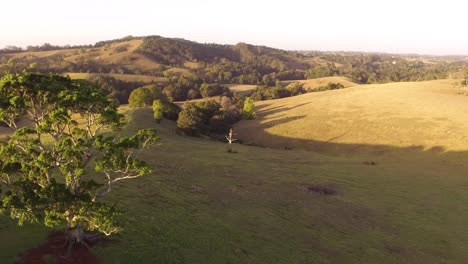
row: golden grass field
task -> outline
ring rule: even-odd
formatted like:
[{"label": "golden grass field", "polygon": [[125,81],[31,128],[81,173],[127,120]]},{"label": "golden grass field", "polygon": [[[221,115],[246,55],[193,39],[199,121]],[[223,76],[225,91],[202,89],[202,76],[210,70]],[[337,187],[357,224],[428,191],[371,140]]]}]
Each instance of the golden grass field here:
[{"label": "golden grass field", "polygon": [[459,151],[468,149],[468,110],[468,97],[461,95],[459,90],[454,87],[454,80],[440,80],[436,81],[400,83],[355,86],[346,89],[307,94],[276,100],[256,102],[257,119],[248,121],[242,121],[235,126],[238,133],[238,137],[244,141],[266,146],[293,148],[298,147],[312,150],[316,149],[333,148],[338,144],[347,144],[351,149],[363,148],[367,145],[383,145],[399,147],[422,147],[426,149]]},{"label": "golden grass field", "polygon": [[130,82],[147,82],[164,83],[168,82],[167,78],[163,77],[150,76],[146,75],[121,74],[89,73],[67,73],[63,75],[68,75],[70,78],[75,79],[88,79],[94,76],[99,76],[99,75],[112,77],[119,80]]},{"label": "golden grass field", "polygon": [[79,64],[82,61],[93,61],[99,64],[106,65],[112,64],[119,65],[146,71],[151,71],[158,70],[164,66],[141,54],[135,52],[143,42],[142,38],[133,40],[113,43],[98,48],[76,49],[70,49],[50,51],[27,52],[23,52],[15,54],[12,54],[12,58],[16,59],[29,58],[27,59],[38,58],[44,58],[54,56],[60,56],[64,58],[64,60]]},{"label": "golden grass field", "polygon": [[224,86],[228,87],[232,92],[241,92],[246,93],[253,92],[257,86],[255,85],[237,84],[225,84]]},{"label": "golden grass field", "polygon": [[333,76],[331,77],[326,77],[313,79],[303,80],[296,80],[284,81],[282,82],[283,86],[287,86],[288,84],[296,82],[304,84],[304,88],[309,89],[309,88],[313,90],[321,86],[325,86],[329,83],[341,83],[345,88],[357,85],[357,84],[352,82],[349,78],[345,77],[337,76]]}]

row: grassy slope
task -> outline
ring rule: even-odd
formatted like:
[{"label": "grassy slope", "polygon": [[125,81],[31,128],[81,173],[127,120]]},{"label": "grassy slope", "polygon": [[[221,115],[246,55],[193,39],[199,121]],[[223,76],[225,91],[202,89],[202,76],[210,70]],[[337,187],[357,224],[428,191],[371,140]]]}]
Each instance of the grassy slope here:
[{"label": "grassy slope", "polygon": [[329,83],[339,83],[343,84],[345,88],[357,85],[354,83],[348,78],[339,76],[334,76],[332,77],[326,77],[313,79],[303,80],[283,81],[283,85],[287,85],[291,83],[296,82],[303,83],[305,88],[315,89],[321,86],[325,86]]},{"label": "grassy slope", "polygon": [[122,81],[133,82],[147,82],[164,83],[168,82],[168,79],[164,77],[159,77],[144,75],[122,74],[111,74],[89,73],[66,73],[70,78],[75,79],[88,79],[94,76],[102,75],[103,76],[109,76]]},{"label": "grassy slope", "polygon": [[236,84],[224,84],[233,92],[242,92],[246,93],[253,92],[257,86],[258,85],[254,85]]},{"label": "grassy slope", "polygon": [[388,145],[401,147],[430,148],[434,150],[466,150],[468,141],[468,117],[462,113],[468,112],[468,97],[461,96],[458,90],[453,87],[452,80],[412,83],[396,83],[377,85],[369,85],[357,86],[341,90],[307,94],[273,101],[264,101],[256,103],[258,116],[256,120],[239,122],[236,127],[241,139],[263,145],[281,147],[298,147],[310,149],[349,150],[364,148],[368,145],[374,149],[380,149],[375,145]]},{"label": "grassy slope", "polygon": [[[386,147],[388,151],[406,151],[406,156],[373,156],[377,166],[368,166],[361,164],[367,157],[355,155],[350,157],[332,156],[299,150],[289,151],[235,145],[236,154],[226,154],[226,145],[216,142],[173,135],[174,123],[166,121],[157,126],[152,122],[150,109],[141,109],[133,112],[129,130],[139,127],[156,126],[161,132],[162,144],[144,153],[155,169],[153,174],[118,187],[109,197],[109,201],[116,201],[126,211],[122,219],[125,231],[114,238],[113,242],[102,244],[93,250],[107,263],[461,263],[468,258],[468,251],[465,246],[468,241],[468,212],[465,207],[468,202],[468,180],[465,176],[467,153],[456,152],[437,153],[415,149],[401,149],[394,147]],[[40,241],[45,235],[44,230],[37,227],[16,228],[2,218],[0,225],[0,263],[8,262],[20,251]],[[337,188],[338,196],[323,196],[303,191],[312,184],[323,184]]]}]

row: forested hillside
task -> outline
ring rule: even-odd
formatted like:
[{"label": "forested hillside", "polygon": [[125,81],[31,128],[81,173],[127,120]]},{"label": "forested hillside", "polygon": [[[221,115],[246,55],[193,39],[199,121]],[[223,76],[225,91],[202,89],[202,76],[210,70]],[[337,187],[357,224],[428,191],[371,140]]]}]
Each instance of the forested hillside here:
[{"label": "forested hillside", "polygon": [[262,86],[267,93],[277,93],[272,90],[281,81],[301,80],[335,76],[347,77],[356,83],[379,83],[405,81],[419,81],[445,78],[461,70],[467,63],[464,58],[452,57],[433,57],[410,55],[398,55],[344,52],[323,52],[289,51],[243,43],[228,45],[199,43],[177,38],[165,38],[160,36],[134,37],[129,36],[125,38],[99,42],[93,45],[81,46],[55,46],[47,43],[41,46],[30,46],[26,48],[8,47],[0,51],[0,75],[9,72],[21,72],[25,69],[43,74],[54,73],[69,75],[73,78],[86,78],[99,83],[116,99],[121,103],[127,103],[130,92],[135,88],[152,84],[166,90],[168,96],[177,101],[201,98],[200,87],[201,83],[214,84],[246,84]]}]

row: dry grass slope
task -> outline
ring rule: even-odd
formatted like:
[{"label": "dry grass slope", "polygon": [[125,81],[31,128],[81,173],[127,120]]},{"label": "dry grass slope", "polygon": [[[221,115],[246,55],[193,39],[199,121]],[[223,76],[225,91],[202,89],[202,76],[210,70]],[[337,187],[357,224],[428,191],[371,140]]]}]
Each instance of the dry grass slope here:
[{"label": "dry grass slope", "polygon": [[159,77],[144,75],[122,74],[108,74],[88,73],[67,73],[63,75],[68,75],[70,78],[75,79],[88,79],[94,76],[99,76],[99,75],[112,77],[119,80],[123,81],[132,82],[143,82],[150,83],[148,82],[163,83],[167,83],[168,79],[164,77]]},{"label": "dry grass slope", "polygon": [[267,146],[314,149],[333,148],[338,144],[348,144],[350,150],[353,144],[356,149],[368,145],[386,145],[398,147],[414,147],[419,146],[427,149],[440,150],[468,150],[468,116],[464,113],[468,112],[468,97],[460,95],[458,90],[453,87],[453,80],[440,80],[438,81],[355,86],[347,89],[308,94],[277,100],[257,102],[256,107],[258,119],[250,121],[243,121],[237,124],[236,129],[239,133],[239,137],[245,141]]},{"label": "dry grass slope", "polygon": [[246,93],[253,92],[257,86],[255,85],[237,84],[224,84],[233,92],[241,92]]},{"label": "dry grass slope", "polygon": [[357,85],[356,83],[352,82],[349,78],[338,76],[334,76],[332,77],[326,77],[313,79],[303,80],[283,81],[282,83],[283,85],[287,85],[294,82],[298,82],[303,84],[306,89],[310,88],[311,89],[315,89],[321,86],[325,86],[329,83],[341,83],[345,88]]}]

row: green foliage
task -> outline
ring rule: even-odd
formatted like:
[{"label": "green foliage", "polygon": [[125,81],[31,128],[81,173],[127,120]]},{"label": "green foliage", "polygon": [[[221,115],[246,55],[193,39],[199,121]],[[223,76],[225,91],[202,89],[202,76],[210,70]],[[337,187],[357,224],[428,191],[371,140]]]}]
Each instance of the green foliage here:
[{"label": "green foliage", "polygon": [[[157,142],[159,138],[154,130],[141,130],[133,136],[118,138],[112,135],[102,136],[99,131],[112,131],[122,127],[123,116],[117,112],[117,106],[96,86],[83,80],[72,80],[63,76],[31,74],[26,72],[22,74],[8,74],[0,79],[0,120],[11,128],[12,133],[8,140],[0,142],[0,188],[3,192],[0,201],[1,212],[7,214],[21,225],[25,223],[40,222],[49,227],[55,227],[66,223],[69,228],[79,228],[98,231],[108,235],[121,231],[116,221],[119,212],[116,208],[100,201],[117,182],[143,176],[150,172],[151,168],[136,156],[142,149]],[[18,127],[17,120],[29,119],[26,127]],[[78,115],[82,122],[75,120]],[[88,166],[95,164],[94,170]]]},{"label": "green foliage", "polygon": [[291,94],[289,90],[285,89],[280,86],[271,87],[265,86],[257,86],[253,94],[252,93],[251,98],[257,101],[277,99],[291,96]]},{"label": "green foliage", "polygon": [[289,93],[290,96],[294,96],[306,93],[306,91],[304,87],[304,84],[298,82],[294,82],[287,86],[286,89]]},{"label": "green foliage", "polygon": [[199,78],[189,78],[182,76],[173,76],[169,79],[169,83],[163,90],[164,95],[171,101],[184,101],[188,99],[193,99],[200,98],[199,88],[201,81]]},{"label": "green foliage", "polygon": [[167,119],[176,121],[180,112],[180,108],[176,105],[170,102],[158,99],[158,100],[153,101],[153,106],[154,118],[159,122],[161,121],[163,117]]},{"label": "green foliage", "polygon": [[148,85],[150,86],[146,86],[138,88],[134,90],[130,93],[129,102],[129,106],[132,107],[143,107],[148,106],[152,104],[154,100],[167,100],[165,96],[163,94],[160,88],[154,85]]},{"label": "green foliage", "polygon": [[253,119],[256,117],[255,108],[254,102],[252,98],[248,97],[245,100],[243,109],[242,114],[245,119]]},{"label": "green foliage", "polygon": [[325,86],[321,86],[317,88],[312,90],[308,90],[308,92],[323,91],[329,90],[342,89],[344,88],[344,85],[340,83],[336,83],[330,82]]},{"label": "green foliage", "polygon": [[221,134],[226,132],[232,124],[240,120],[241,114],[237,107],[232,105],[230,99],[226,97],[222,98],[226,98],[223,105],[220,104],[213,100],[209,100],[196,103],[192,103],[188,102],[184,105],[183,109],[179,115],[179,119],[177,121],[177,126],[179,130],[188,135],[193,136],[204,134]]},{"label": "green foliage", "polygon": [[231,99],[232,100],[232,104],[236,106],[239,109],[243,109],[245,98],[246,100],[247,96],[245,93],[241,92],[234,92]]},{"label": "green foliage", "polygon": [[195,89],[190,89],[187,93],[187,98],[188,100],[192,100],[196,99],[201,98],[201,95],[199,90]]},{"label": "green foliage", "polygon": [[200,94],[205,98],[219,95],[228,94],[229,94],[229,90],[228,88],[216,83],[217,84],[211,84],[203,83],[200,87]]},{"label": "green foliage", "polygon": [[[133,82],[128,81],[120,80],[108,75],[100,74],[95,74],[97,75],[92,75],[87,79],[102,89],[108,96],[108,97],[118,101],[121,104],[128,104],[130,93],[137,88],[147,85],[151,85],[146,82],[140,81],[131,81]],[[118,72],[122,72],[122,70],[118,70]]]},{"label": "green foliage", "polygon": [[310,79],[320,78],[325,77],[337,75],[339,74],[339,72],[336,67],[334,63],[328,63],[325,65],[321,65],[315,66],[309,69],[306,73],[307,78]]},{"label": "green foliage", "polygon": [[181,112],[180,108],[176,104],[168,102],[163,102],[163,114],[164,118],[175,121],[177,120],[180,112]]},{"label": "green foliage", "polygon": [[193,136],[197,135],[198,131],[201,127],[203,123],[204,117],[202,111],[193,103],[188,102],[184,104],[183,109],[180,113],[177,122],[177,128],[185,134]]},{"label": "green foliage", "polygon": [[154,100],[152,106],[155,120],[159,123],[163,118],[163,102],[160,100]]}]

